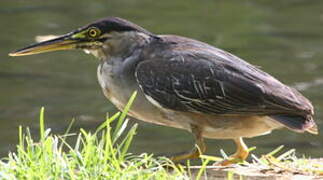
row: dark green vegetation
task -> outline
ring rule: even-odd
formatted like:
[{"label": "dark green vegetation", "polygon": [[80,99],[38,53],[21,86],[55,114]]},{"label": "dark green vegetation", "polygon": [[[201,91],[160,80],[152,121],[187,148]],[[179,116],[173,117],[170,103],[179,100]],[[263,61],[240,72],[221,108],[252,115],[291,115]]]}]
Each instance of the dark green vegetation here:
[{"label": "dark green vegetation", "polygon": [[[262,66],[263,70],[272,74],[283,82],[300,88],[303,94],[311,100],[316,108],[316,117],[318,124],[322,126],[323,93],[322,88],[323,45],[322,28],[323,24],[321,8],[323,1],[293,0],[288,0],[278,3],[270,0],[242,1],[219,0],[215,1],[198,1],[194,0],[182,1],[167,0],[158,2],[147,0],[122,0],[100,1],[75,0],[65,1],[61,0],[51,1],[35,0],[25,1],[0,0],[0,19],[2,23],[0,37],[1,41],[0,54],[0,117],[1,125],[0,130],[1,152],[2,156],[6,155],[9,146],[13,149],[17,141],[17,127],[21,125],[30,127],[31,134],[35,134],[38,130],[38,123],[35,119],[41,106],[46,105],[47,125],[53,132],[62,134],[70,122],[65,120],[75,117],[76,121],[70,132],[76,132],[81,127],[87,130],[94,130],[102,121],[102,117],[105,112],[116,110],[103,96],[96,79],[96,72],[97,62],[93,56],[93,61],[88,61],[89,56],[78,52],[59,52],[11,60],[6,54],[12,50],[32,42],[35,36],[46,34],[62,34],[82,25],[102,17],[111,15],[123,17],[136,23],[155,33],[179,34],[201,40],[231,52],[256,65]],[[145,152],[182,151],[192,147],[192,141],[188,133],[174,129],[152,125],[140,124],[140,129],[136,138],[136,142],[129,151],[138,153]],[[252,139],[247,142],[250,146],[257,146],[255,153],[260,154],[270,151],[282,143],[289,148],[296,148],[299,153],[317,157],[322,156],[322,136],[313,136],[306,134],[299,134],[287,131],[277,131],[270,135]],[[234,148],[230,142],[222,141],[210,141],[208,154],[216,154],[222,148],[231,154]]]}]

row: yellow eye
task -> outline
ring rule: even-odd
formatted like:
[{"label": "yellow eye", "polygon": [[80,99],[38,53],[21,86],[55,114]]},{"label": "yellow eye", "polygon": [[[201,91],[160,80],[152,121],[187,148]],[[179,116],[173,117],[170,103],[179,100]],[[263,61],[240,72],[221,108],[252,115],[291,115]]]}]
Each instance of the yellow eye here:
[{"label": "yellow eye", "polygon": [[94,38],[99,36],[101,32],[100,31],[98,28],[94,27],[93,27],[89,29],[88,32],[89,37]]}]

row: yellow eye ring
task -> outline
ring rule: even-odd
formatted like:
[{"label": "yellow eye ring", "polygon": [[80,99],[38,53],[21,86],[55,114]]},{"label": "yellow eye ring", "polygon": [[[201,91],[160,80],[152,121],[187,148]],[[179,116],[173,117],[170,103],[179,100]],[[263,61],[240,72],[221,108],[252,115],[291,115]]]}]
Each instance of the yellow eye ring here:
[{"label": "yellow eye ring", "polygon": [[94,27],[93,27],[89,29],[88,32],[88,36],[92,38],[98,37],[99,36],[101,32],[98,28]]}]

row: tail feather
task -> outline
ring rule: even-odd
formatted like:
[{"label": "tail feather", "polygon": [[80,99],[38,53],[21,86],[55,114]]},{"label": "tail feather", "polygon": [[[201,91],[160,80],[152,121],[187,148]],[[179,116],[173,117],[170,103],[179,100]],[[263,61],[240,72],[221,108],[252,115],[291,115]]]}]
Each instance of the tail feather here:
[{"label": "tail feather", "polygon": [[318,135],[319,133],[318,127],[315,123],[314,125],[306,130],[308,132],[312,134]]},{"label": "tail feather", "polygon": [[312,134],[318,134],[318,128],[313,119],[311,116],[304,117],[299,115],[272,115],[270,117],[284,125],[288,128],[294,131],[299,132],[304,132],[306,131]]}]

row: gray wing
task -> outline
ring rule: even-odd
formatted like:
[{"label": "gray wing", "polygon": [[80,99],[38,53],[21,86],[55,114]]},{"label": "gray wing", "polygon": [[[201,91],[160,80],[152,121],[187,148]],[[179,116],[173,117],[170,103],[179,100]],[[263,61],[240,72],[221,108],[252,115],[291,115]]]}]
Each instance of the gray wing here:
[{"label": "gray wing", "polygon": [[137,67],[136,72],[137,81],[144,94],[155,100],[160,106],[173,110],[217,114],[270,114],[285,113],[302,114],[312,110],[311,104],[301,95],[294,90],[284,85],[274,78],[266,73],[228,53],[220,56],[210,53],[201,53],[201,51],[191,51],[188,53],[174,53],[169,57],[156,57],[149,60],[142,61]]}]

